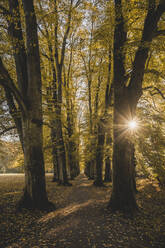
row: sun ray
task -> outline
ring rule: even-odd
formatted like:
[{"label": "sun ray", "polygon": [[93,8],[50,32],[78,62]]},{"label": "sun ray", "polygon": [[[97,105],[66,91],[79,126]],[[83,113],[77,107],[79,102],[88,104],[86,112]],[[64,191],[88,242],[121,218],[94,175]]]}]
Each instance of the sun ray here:
[{"label": "sun ray", "polygon": [[137,121],[133,120],[132,120],[128,122],[128,125],[129,129],[134,130],[138,127]]}]

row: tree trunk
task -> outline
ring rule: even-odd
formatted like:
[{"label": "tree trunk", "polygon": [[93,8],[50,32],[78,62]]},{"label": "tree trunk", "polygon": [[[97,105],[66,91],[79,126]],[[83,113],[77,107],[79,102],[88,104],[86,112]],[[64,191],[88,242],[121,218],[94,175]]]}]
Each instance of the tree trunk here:
[{"label": "tree trunk", "polygon": [[56,136],[58,161],[59,169],[59,184],[62,184],[68,186],[72,185],[68,182],[68,180],[66,165],[66,154],[64,142],[63,135],[61,115],[62,101],[62,84],[61,73],[61,69],[58,68],[58,89],[58,94],[56,108]]},{"label": "tree trunk", "polygon": [[110,114],[109,113],[112,107],[113,97],[113,86],[111,80],[111,47],[109,44],[109,54],[108,59],[109,57],[108,65],[108,69],[107,82],[105,96],[105,111],[104,115],[105,120],[105,124],[106,130],[104,127],[104,135],[106,140],[106,144],[105,161],[105,167],[104,182],[110,182],[112,181],[111,174],[111,161],[112,159],[110,157],[110,146],[112,146],[111,128],[112,124],[112,115]]},{"label": "tree trunk", "polygon": [[134,118],[134,113],[130,101],[129,89],[125,84],[125,73],[126,75],[124,64],[125,59],[124,46],[127,38],[127,34],[125,31],[124,20],[122,12],[122,5],[120,0],[115,0],[115,20],[114,45],[114,80],[114,108],[113,131],[113,159],[112,192],[109,204],[110,209],[114,211],[118,210],[124,212],[133,213],[137,208],[137,206],[133,187],[132,174],[132,147],[131,138],[128,131],[127,124],[128,126],[128,121]]},{"label": "tree trunk", "polygon": [[94,182],[94,185],[97,186],[103,186],[102,174],[103,160],[103,156],[104,142],[105,136],[103,130],[103,124],[101,119],[98,124],[97,144],[96,147],[96,178]]},{"label": "tree trunk", "polygon": [[142,85],[146,61],[148,56],[149,49],[153,38],[159,33],[157,26],[161,16],[165,11],[165,2],[160,0],[158,5],[156,5],[155,1],[149,0],[148,3],[148,11],[144,23],[141,41],[134,58],[131,75],[128,86],[126,86],[126,72],[124,67],[125,57],[125,53],[124,48],[127,37],[124,27],[124,20],[122,12],[122,5],[121,0],[115,0],[115,21],[114,44],[114,123],[113,138],[114,142],[113,149],[113,181],[112,194],[110,200],[109,206],[113,210],[119,210],[129,212],[134,212],[137,208],[134,191],[133,182],[133,172],[134,170],[132,162],[132,146],[131,137],[128,137],[127,122],[135,117],[136,106],[142,94]]},{"label": "tree trunk", "polygon": [[73,139],[73,135],[74,131],[73,132],[74,124],[74,123],[72,115],[73,115],[72,110],[70,106],[69,95],[69,87],[67,83],[68,88],[67,86],[66,91],[66,96],[67,114],[67,121],[68,139],[68,164],[70,172],[70,178],[73,180],[76,175],[77,175],[76,170],[77,165],[76,162],[76,145]]},{"label": "tree trunk", "polygon": [[[9,25],[8,30],[11,37],[16,67],[18,86],[17,88],[3,64],[1,62],[0,67],[3,80],[2,81],[6,90],[6,94],[11,114],[15,110],[20,113],[20,118],[14,118],[17,127],[24,153],[25,177],[25,187],[24,194],[18,204],[18,208],[33,208],[46,209],[53,205],[48,202],[46,191],[44,164],[42,146],[42,110],[41,81],[40,62],[36,17],[32,0],[22,0],[25,14],[26,34],[26,43],[27,49],[25,49],[21,26],[21,20],[19,12],[19,4],[18,0],[9,1],[10,12],[12,16],[8,23]],[[16,99],[18,106],[18,109],[15,104]]]},{"label": "tree trunk", "polygon": [[138,191],[136,185],[136,163],[135,152],[135,148],[133,142],[132,145],[132,162],[131,160],[132,166],[132,176],[133,184],[133,188],[136,194]]},{"label": "tree trunk", "polygon": [[95,166],[94,162],[96,161],[93,160],[88,162],[90,170],[89,171],[89,178],[90,180],[94,180],[95,174]]},{"label": "tree trunk", "polygon": [[[110,152],[110,146],[112,146],[112,141],[111,132],[109,128],[107,130],[109,131],[106,136],[106,150],[107,148],[106,153],[105,164],[105,168],[104,181],[106,182],[110,182],[112,181],[111,174],[111,157],[109,156],[112,156]],[[106,122],[106,126],[108,124],[110,123],[110,118],[107,118]],[[107,115],[106,117],[109,115],[105,114]],[[107,122],[108,119],[108,123]]]},{"label": "tree trunk", "polygon": [[31,208],[46,209],[49,205],[47,195],[46,193],[45,178],[44,164],[42,146],[42,123],[35,122],[32,116],[36,116],[36,112],[35,114],[32,110],[30,114],[32,118],[25,118],[23,122],[23,127],[24,149],[24,154],[25,176],[25,188],[24,195],[20,201],[18,206],[21,207]]},{"label": "tree trunk", "polygon": [[42,118],[42,106],[41,83],[40,60],[39,53],[39,49],[37,31],[37,26],[35,13],[33,4],[33,0],[22,0],[25,14],[26,32],[27,56],[28,82],[27,97],[29,104],[26,115],[23,115],[22,119],[23,127],[24,152],[25,174],[25,189],[24,194],[19,204],[19,207],[46,209],[51,205],[48,201],[46,190],[45,179],[45,175],[43,153],[42,147],[43,149]]},{"label": "tree trunk", "polygon": [[105,169],[104,182],[111,182],[112,181],[111,176],[111,161],[109,155],[108,155],[105,161]]},{"label": "tree trunk", "polygon": [[59,172],[58,157],[57,151],[56,136],[56,123],[57,122],[53,121],[51,123],[51,134],[52,150],[52,154],[53,170],[53,177],[52,181],[54,182],[58,182],[59,180]]},{"label": "tree trunk", "polygon": [[66,155],[64,143],[62,131],[62,126],[61,119],[59,119],[58,118],[56,127],[57,129],[57,152],[58,158],[59,174],[59,184],[67,185],[69,184],[68,181],[66,166]]},{"label": "tree trunk", "polygon": [[68,147],[68,162],[70,173],[70,177],[72,181],[76,176],[76,157],[75,159],[76,153],[75,146],[74,142],[70,141],[69,140]]},{"label": "tree trunk", "polygon": [[22,149],[23,152],[24,150],[23,138],[22,127],[22,120],[21,115],[15,104],[13,96],[10,91],[6,88],[3,90],[5,90],[5,94],[7,102],[9,109],[10,114],[12,117],[16,126],[18,134]]},{"label": "tree trunk", "polygon": [[119,210],[124,212],[133,213],[137,208],[135,197],[135,191],[134,193],[132,170],[133,172],[132,157],[132,146],[131,137],[129,137],[129,131],[127,127],[127,121],[129,120],[128,101],[128,97],[126,93],[127,89],[125,89],[121,94],[115,95],[114,112],[114,129],[113,134],[114,138],[113,149],[113,175],[112,182],[113,180],[112,192],[109,204],[109,206],[113,211]]}]

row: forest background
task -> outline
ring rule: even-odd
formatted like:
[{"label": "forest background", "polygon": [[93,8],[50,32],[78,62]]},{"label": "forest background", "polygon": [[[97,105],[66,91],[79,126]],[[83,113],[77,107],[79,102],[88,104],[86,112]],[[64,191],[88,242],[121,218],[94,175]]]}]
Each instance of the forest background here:
[{"label": "forest background", "polygon": [[[43,1],[10,0],[0,3],[0,37],[0,91],[1,95],[0,104],[0,151],[1,161],[0,166],[1,172],[25,172],[25,192],[21,201],[22,205],[28,205],[38,207],[44,202],[44,209],[48,202],[45,190],[44,167],[44,160],[46,170],[54,173],[54,180],[63,185],[70,185],[69,180],[75,178],[82,170],[98,186],[103,186],[103,181],[111,181],[113,176],[113,191],[110,202],[112,209],[124,209],[129,206],[129,211],[137,208],[134,194],[135,188],[135,167],[139,176],[144,175],[151,178],[156,178],[161,185],[165,185],[165,167],[164,163],[165,155],[164,149],[165,141],[164,86],[165,82],[164,65],[165,38],[164,21],[165,4],[163,0],[135,1],[69,0],[63,1],[57,0]],[[136,121],[137,127],[133,129],[129,126],[130,121]],[[122,189],[123,196],[119,193]]]}]

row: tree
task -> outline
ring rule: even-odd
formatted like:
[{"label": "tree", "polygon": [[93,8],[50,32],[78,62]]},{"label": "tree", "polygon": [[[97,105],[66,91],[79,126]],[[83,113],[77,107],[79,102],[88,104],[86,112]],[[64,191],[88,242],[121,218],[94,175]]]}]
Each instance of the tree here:
[{"label": "tree", "polygon": [[[164,161],[165,157],[164,150],[164,124],[165,120],[164,111],[164,98],[163,89],[161,92],[162,96],[152,88],[150,88],[144,92],[143,96],[140,100],[140,105],[137,110],[138,118],[141,119],[140,125],[141,133],[136,141],[136,156],[139,169],[138,171],[143,171],[144,175],[150,178],[158,180],[159,185],[161,186],[165,185],[165,170]],[[159,80],[157,78],[156,85]],[[152,77],[151,81],[153,79],[153,75]],[[144,120],[146,120],[145,122],[144,124]]]},{"label": "tree", "polygon": [[125,60],[125,54],[124,47],[127,40],[127,36],[122,9],[122,0],[115,0],[115,21],[114,44],[114,124],[113,137],[114,141],[113,148],[113,186],[109,206],[113,210],[119,210],[133,213],[137,208],[137,206],[134,193],[132,175],[133,171],[132,166],[132,138],[127,127],[129,120],[135,119],[135,111],[139,100],[142,94],[142,85],[145,67],[151,43],[156,34],[158,34],[157,26],[161,16],[165,10],[165,2],[160,0],[158,5],[156,5],[155,1],[149,0],[147,14],[144,23],[141,40],[136,52],[132,65],[132,72],[131,70],[129,81],[126,76],[127,75],[124,64]]},{"label": "tree", "polygon": [[[1,59],[0,62],[0,81],[6,91],[8,102],[10,101],[15,110],[19,109],[20,115],[19,121],[20,131],[17,124],[17,130],[21,132],[22,138],[22,143],[24,155],[25,175],[25,185],[24,194],[19,203],[19,207],[46,209],[50,206],[47,196],[45,182],[44,164],[42,146],[42,108],[41,85],[40,61],[36,19],[33,1],[22,0],[25,15],[26,33],[26,50],[25,48],[21,24],[20,12],[19,11],[20,6],[17,0],[9,0],[8,30],[11,38],[14,54],[16,69],[18,89]],[[17,105],[14,103],[16,99]]]},{"label": "tree", "polygon": [[[88,22],[85,26],[85,30],[82,31],[82,35],[80,39],[80,54],[82,61],[83,67],[82,65],[83,76],[85,83],[86,97],[84,97],[86,101],[86,109],[84,117],[84,122],[86,122],[86,129],[84,133],[84,144],[86,145],[86,149],[84,150],[86,158],[85,165],[85,171],[89,178],[95,180],[94,184],[102,184],[102,177],[100,173],[102,170],[102,159],[97,157],[102,156],[103,149],[101,143],[104,143],[101,137],[98,132],[99,126],[100,125],[102,126],[101,122],[102,116],[102,111],[103,97],[105,93],[104,91],[105,83],[104,85],[106,63],[107,55],[105,47],[101,45],[98,39],[97,31],[100,24],[100,18],[102,21],[102,9],[103,1],[89,1],[87,8],[86,14]],[[98,150],[99,156],[97,153]]]},{"label": "tree", "polygon": [[[41,40],[44,41],[44,45],[41,50],[43,57],[42,61],[45,68],[43,74],[46,79],[45,85],[47,97],[48,111],[49,111],[48,116],[51,132],[52,152],[54,168],[56,173],[59,184],[70,185],[68,181],[67,168],[68,172],[74,164],[73,158],[75,151],[75,144],[73,145],[72,139],[74,127],[71,122],[73,118],[72,113],[70,113],[71,108],[70,103],[72,101],[69,96],[71,76],[70,76],[73,66],[71,65],[72,61],[73,48],[72,47],[72,37],[78,26],[81,19],[81,15],[79,18],[77,8],[82,1],[71,1],[73,0],[64,3],[61,1],[50,1],[45,10],[44,5],[39,4],[39,9],[41,13],[40,20],[40,25],[39,29],[41,34]],[[53,7],[53,14],[47,16],[47,14]],[[66,145],[68,140],[70,141],[70,146]],[[67,146],[70,149],[67,153]],[[47,71],[49,71],[49,75],[46,75]],[[75,22],[77,26],[74,28]],[[71,57],[69,54],[71,50]],[[69,135],[65,135],[66,132]]]},{"label": "tree", "polygon": [[68,67],[66,72],[64,72],[64,81],[65,89],[66,109],[66,120],[67,128],[66,133],[67,133],[66,137],[68,160],[68,165],[70,174],[70,178],[73,179],[79,174],[79,168],[78,155],[79,151],[78,145],[78,141],[76,143],[75,136],[78,140],[79,138],[76,131],[76,126],[75,107],[76,103],[75,105],[76,100],[75,98],[76,92],[74,92],[74,88],[72,76],[74,68],[73,61],[73,48],[74,44],[76,46],[74,39],[74,35],[73,35],[70,46],[70,51],[69,56]]}]

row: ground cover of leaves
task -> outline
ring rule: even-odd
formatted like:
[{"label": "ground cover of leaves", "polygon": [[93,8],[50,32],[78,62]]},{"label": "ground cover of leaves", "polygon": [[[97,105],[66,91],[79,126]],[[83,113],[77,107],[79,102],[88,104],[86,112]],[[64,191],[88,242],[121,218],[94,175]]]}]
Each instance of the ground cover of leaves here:
[{"label": "ground cover of leaves", "polygon": [[137,201],[141,211],[132,218],[128,218],[119,213],[111,213],[107,208],[111,190],[111,183],[105,185],[108,187],[96,187],[92,185],[93,182],[88,180],[84,175],[80,175],[72,182],[73,186],[71,187],[57,186],[57,184],[52,182],[52,175],[47,175],[47,190],[49,199],[56,205],[56,210],[49,212],[23,210],[22,212],[15,212],[15,206],[22,193],[24,179],[23,175],[0,175],[0,248],[38,248],[42,247],[63,248],[102,248],[106,247],[117,248],[165,248],[165,190],[159,188],[156,182],[152,182],[147,179],[138,179],[138,188]]}]

